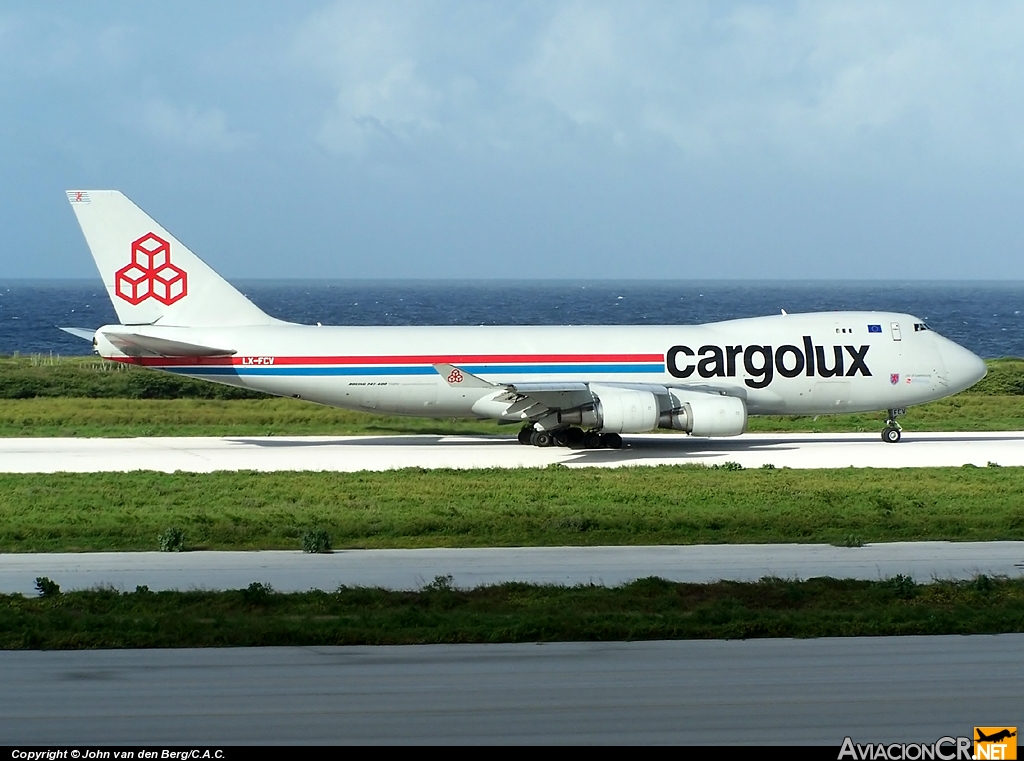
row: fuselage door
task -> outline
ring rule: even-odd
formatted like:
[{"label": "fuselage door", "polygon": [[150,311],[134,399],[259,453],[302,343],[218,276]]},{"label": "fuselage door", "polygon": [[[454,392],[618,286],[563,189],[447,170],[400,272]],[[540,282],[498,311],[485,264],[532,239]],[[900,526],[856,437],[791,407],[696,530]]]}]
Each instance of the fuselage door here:
[{"label": "fuselage door", "polygon": [[901,341],[901,335],[900,324],[897,322],[891,322],[891,329],[892,337],[894,341]]}]

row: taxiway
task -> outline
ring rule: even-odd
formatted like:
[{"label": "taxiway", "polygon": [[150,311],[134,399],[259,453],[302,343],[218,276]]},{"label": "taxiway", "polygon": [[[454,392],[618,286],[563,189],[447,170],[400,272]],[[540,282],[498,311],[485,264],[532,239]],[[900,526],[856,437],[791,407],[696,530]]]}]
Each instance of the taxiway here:
[{"label": "taxiway", "polygon": [[568,585],[591,584],[614,586],[653,576],[679,582],[704,583],[720,580],[755,581],[766,576],[791,579],[823,577],[877,580],[902,574],[923,583],[938,579],[969,579],[979,575],[1018,577],[1024,575],[1024,542],[914,542],[874,544],[853,548],[806,544],[396,549],[343,551],[320,555],[305,555],[298,551],[160,553],[156,552],[38,553],[0,554],[0,593],[34,594],[35,578],[46,575],[66,590],[112,587],[127,592],[142,584],[153,590],[239,589],[257,580],[282,592],[335,589],[341,585],[416,590],[436,577],[451,575],[453,585],[465,588],[509,582]]},{"label": "taxiway", "polygon": [[943,736],[971,736],[974,726],[1017,726],[1022,713],[1020,686],[1024,679],[1024,634],[990,636],[887,637],[793,640],[702,641],[217,649],[0,652],[0,736],[6,744],[315,744],[341,743],[616,744],[821,744],[838,748],[847,734],[857,743],[932,742]]}]

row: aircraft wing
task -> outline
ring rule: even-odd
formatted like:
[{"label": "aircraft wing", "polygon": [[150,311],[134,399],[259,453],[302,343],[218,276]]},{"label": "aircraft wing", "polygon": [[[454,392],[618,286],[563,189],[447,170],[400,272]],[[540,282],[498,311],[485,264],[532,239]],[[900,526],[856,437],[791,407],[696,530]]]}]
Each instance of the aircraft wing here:
[{"label": "aircraft wing", "polygon": [[[440,363],[433,365],[450,386],[462,388],[493,389],[496,393],[490,401],[501,405],[508,404],[501,413],[503,419],[535,420],[554,412],[563,412],[593,405],[597,398],[589,383],[580,381],[544,382],[498,384],[490,382],[454,365]],[[734,388],[717,387],[713,384],[661,384],[618,382],[601,382],[599,386],[651,392],[657,396],[671,396],[673,392],[683,392],[694,395],[709,396],[727,395],[745,397],[743,393]]]},{"label": "aircraft wing", "polygon": [[517,417],[522,420],[538,418],[550,412],[573,409],[594,404],[594,396],[585,382],[566,382],[564,383],[527,383],[506,385],[503,393],[494,398],[496,402],[509,404],[503,415],[508,417]]},{"label": "aircraft wing", "polygon": [[[531,383],[513,384],[496,384],[485,380],[463,369],[450,364],[438,363],[433,366],[450,386],[464,388],[490,388],[501,392],[493,398],[497,402],[506,402],[510,405],[505,414],[526,417],[533,417],[554,410],[572,409],[593,402],[593,397],[586,383],[578,382]],[[527,416],[521,414],[529,409]]]}]

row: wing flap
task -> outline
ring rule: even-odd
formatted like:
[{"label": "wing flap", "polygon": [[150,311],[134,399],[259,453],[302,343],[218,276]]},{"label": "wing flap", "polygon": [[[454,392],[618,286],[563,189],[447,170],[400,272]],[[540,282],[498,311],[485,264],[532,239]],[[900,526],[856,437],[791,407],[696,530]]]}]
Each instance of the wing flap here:
[{"label": "wing flap", "polygon": [[[593,403],[593,396],[586,384],[580,384],[583,388],[536,390],[521,390],[518,386],[514,389],[520,397],[530,400],[534,403],[542,405],[551,410],[565,410],[572,409]],[[517,401],[517,405],[522,403]]]}]

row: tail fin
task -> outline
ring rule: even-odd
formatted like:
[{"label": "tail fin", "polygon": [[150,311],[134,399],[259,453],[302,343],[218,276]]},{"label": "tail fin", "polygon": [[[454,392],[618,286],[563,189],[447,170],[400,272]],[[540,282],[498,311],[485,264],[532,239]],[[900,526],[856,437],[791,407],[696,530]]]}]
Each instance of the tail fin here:
[{"label": "tail fin", "polygon": [[69,198],[120,322],[127,325],[154,324],[174,326],[225,326],[264,325],[279,322],[263,312],[119,191],[67,191]]}]

